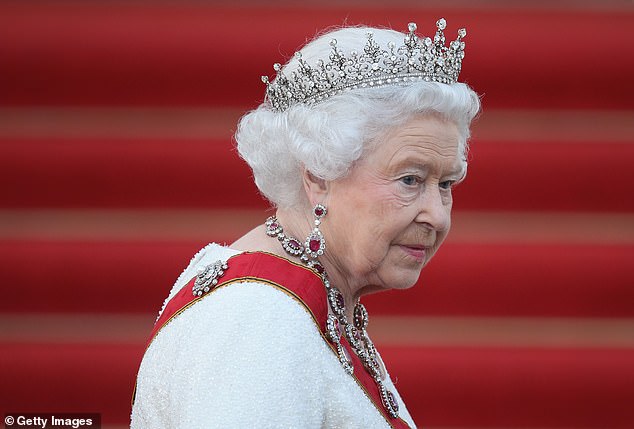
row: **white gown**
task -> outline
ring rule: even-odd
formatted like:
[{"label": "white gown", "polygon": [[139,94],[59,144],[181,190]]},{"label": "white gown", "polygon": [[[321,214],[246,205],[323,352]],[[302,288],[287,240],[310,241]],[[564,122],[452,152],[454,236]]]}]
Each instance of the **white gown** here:
[{"label": "white gown", "polygon": [[[131,415],[131,428],[173,429],[220,428],[390,428],[389,424],[353,378],[344,371],[336,356],[323,338],[316,323],[304,307],[283,292],[264,283],[250,282],[228,285],[205,297],[168,323],[156,336],[146,352],[139,369],[136,396]],[[177,281],[166,302],[196,274],[198,269],[220,259],[224,260],[240,252],[211,243],[198,253]],[[414,424],[401,399],[396,393],[402,419],[414,429]],[[396,392],[388,375],[387,387]]]}]

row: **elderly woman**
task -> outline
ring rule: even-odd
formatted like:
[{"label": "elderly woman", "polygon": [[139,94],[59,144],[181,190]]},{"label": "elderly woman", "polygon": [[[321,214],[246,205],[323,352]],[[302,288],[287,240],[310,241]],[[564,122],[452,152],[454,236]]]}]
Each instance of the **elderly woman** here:
[{"label": "elderly woman", "polygon": [[344,28],[325,34],[305,46],[283,67],[276,63],[277,77],[271,82],[263,76],[267,89],[265,103],[242,118],[236,136],[239,152],[252,169],[258,189],[274,204],[277,213],[227,247],[211,243],[196,255],[176,283],[159,316],[138,374],[136,397],[132,412],[132,428],[385,428],[416,427],[367,332],[368,315],[359,298],[373,292],[412,287],[451,229],[452,188],[465,177],[469,124],[479,110],[479,98],[467,85],[457,82],[464,53],[463,31],[446,47],[444,34],[445,20],[440,19],[435,36],[418,38],[413,22],[405,34],[386,29]]}]

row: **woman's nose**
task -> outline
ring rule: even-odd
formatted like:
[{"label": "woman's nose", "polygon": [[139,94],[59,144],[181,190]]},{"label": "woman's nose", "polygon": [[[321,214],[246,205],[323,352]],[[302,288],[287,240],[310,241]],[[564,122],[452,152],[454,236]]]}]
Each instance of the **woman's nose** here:
[{"label": "woman's nose", "polygon": [[451,200],[447,201],[441,193],[441,189],[437,186],[426,186],[421,198],[420,209],[415,221],[419,223],[427,224],[427,227],[436,231],[443,231],[448,230],[450,226],[451,204]]}]

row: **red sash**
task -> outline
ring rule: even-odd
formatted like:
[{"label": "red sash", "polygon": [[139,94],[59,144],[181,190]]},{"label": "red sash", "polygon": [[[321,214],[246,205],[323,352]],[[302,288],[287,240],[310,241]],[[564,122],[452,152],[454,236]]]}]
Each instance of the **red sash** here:
[{"label": "red sash", "polygon": [[[155,324],[146,348],[146,350],[160,330],[176,317],[197,302],[213,294],[213,291],[231,284],[254,281],[267,284],[291,296],[311,314],[321,333],[323,338],[336,355],[336,347],[327,339],[326,330],[326,322],[328,314],[328,304],[324,286],[320,277],[316,272],[309,268],[273,254],[261,252],[246,252],[233,256],[227,260],[228,267],[223,276],[218,279],[218,284],[212,288],[210,292],[199,297],[193,295],[192,290],[196,277],[187,283],[167,304],[160,317]],[[381,402],[380,393],[374,381],[364,368],[362,363],[353,351],[346,339],[342,337],[341,341],[352,360],[354,367],[354,372],[353,376],[359,386],[369,398],[391,427],[398,429],[410,428],[402,419],[389,416]]]}]

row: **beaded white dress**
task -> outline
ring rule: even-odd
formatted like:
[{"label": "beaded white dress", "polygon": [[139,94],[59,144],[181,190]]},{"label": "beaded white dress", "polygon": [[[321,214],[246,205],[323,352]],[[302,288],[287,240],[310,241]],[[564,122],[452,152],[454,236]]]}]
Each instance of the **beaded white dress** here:
[{"label": "beaded white dress", "polygon": [[[131,428],[173,429],[218,428],[391,428],[389,424],[353,378],[345,372],[337,357],[322,337],[318,327],[305,308],[285,293],[266,284],[254,281],[224,287],[196,303],[166,325],[156,336],[146,351],[138,373],[136,394],[131,416]],[[211,243],[197,254],[175,284],[166,303],[196,274],[198,269],[219,260],[225,260],[240,252]],[[396,393],[401,419],[411,427],[415,426],[400,396]],[[388,376],[386,382],[391,391],[397,392]]]}]

